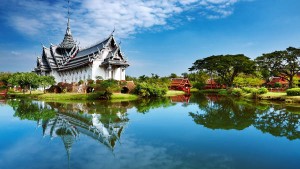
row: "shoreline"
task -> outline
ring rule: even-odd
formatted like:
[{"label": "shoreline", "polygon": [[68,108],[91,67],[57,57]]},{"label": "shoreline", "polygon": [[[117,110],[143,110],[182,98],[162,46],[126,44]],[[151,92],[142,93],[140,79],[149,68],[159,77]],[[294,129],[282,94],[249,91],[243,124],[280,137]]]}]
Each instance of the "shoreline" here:
[{"label": "shoreline", "polygon": [[218,93],[223,89],[209,89],[207,90],[199,90],[199,93],[208,94],[217,94],[225,96],[233,97],[243,99],[248,99],[259,101],[273,101],[280,102],[288,104],[291,104],[300,103],[300,96],[287,96],[287,93],[285,92],[269,92],[265,94],[257,95],[256,99],[255,97],[254,99],[251,94],[243,94],[243,95],[239,97],[231,95],[226,93],[227,94],[222,94]]},{"label": "shoreline", "polygon": [[[32,94],[26,93],[25,94],[21,93],[7,93],[7,97],[5,98],[16,98],[25,99],[23,98],[30,99],[34,99],[44,101],[90,101],[94,99],[88,99],[89,94],[83,93],[58,93],[60,94],[54,93],[46,93],[46,94],[39,92],[32,92]],[[141,97],[137,96],[139,95],[131,94],[113,93],[110,99],[107,100],[110,101],[132,101],[137,100]],[[173,96],[182,95],[186,94],[182,91],[179,91],[169,90],[165,96],[163,97],[168,97]]]}]

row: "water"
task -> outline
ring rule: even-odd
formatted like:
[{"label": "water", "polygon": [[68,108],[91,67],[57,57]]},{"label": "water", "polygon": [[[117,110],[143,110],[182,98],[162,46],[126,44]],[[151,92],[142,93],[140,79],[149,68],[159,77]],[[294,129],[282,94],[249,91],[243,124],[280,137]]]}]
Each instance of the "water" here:
[{"label": "water", "polygon": [[30,101],[22,100],[9,100],[0,102],[0,169],[59,169],[63,168],[78,169],[126,169],[150,169],[154,168],[175,169],[271,169],[300,169],[300,113],[300,109],[295,107],[288,107],[278,104],[262,104],[213,96],[194,95],[190,98],[186,97],[176,97],[171,99],[142,100],[133,102],[110,103],[104,102],[64,103]]}]

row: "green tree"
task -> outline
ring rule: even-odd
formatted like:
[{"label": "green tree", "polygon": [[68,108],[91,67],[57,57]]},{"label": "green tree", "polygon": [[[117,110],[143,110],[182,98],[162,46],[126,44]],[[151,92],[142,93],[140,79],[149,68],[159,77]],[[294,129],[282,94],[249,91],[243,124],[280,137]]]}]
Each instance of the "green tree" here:
[{"label": "green tree", "polygon": [[263,54],[262,56],[256,58],[255,60],[258,65],[259,65],[259,69],[263,72],[270,72],[269,77],[270,75],[277,76],[281,76],[286,79],[289,83],[289,88],[293,88],[293,79],[296,74],[300,71],[300,49],[294,48],[295,47],[290,47],[283,51],[277,51],[270,53]]},{"label": "green tree", "polygon": [[0,72],[0,82],[1,82],[6,86],[8,86],[9,81],[8,83],[9,78],[13,75],[11,73],[5,72]]},{"label": "green tree", "polygon": [[238,54],[236,55],[222,55],[212,56],[202,59],[197,60],[194,64],[190,69],[191,71],[194,70],[201,70],[208,73],[211,77],[214,73],[219,77],[221,81],[227,85],[227,87],[232,87],[233,83],[235,77],[237,77],[239,73],[246,73],[246,74],[254,72],[255,68],[255,63],[249,58],[242,54]]},{"label": "green tree", "polygon": [[32,88],[37,88],[39,85],[39,76],[37,74],[30,72],[32,73],[21,73],[17,72],[19,73],[14,73],[9,79],[8,81],[10,84],[20,86],[22,89],[24,94],[26,88],[30,90],[30,95],[31,93]]},{"label": "green tree", "polygon": [[172,72],[169,76],[169,78],[177,78],[178,77],[177,74],[173,73]]},{"label": "green tree", "polygon": [[40,76],[39,79],[39,85],[43,87],[44,94],[45,92],[45,88],[48,86],[54,85],[56,82],[55,83],[55,78],[52,76]]},{"label": "green tree", "polygon": [[233,83],[238,86],[240,87],[251,86],[261,86],[264,82],[264,81],[261,77],[257,77],[257,76],[250,74],[246,74],[242,73],[240,74],[235,78]]}]

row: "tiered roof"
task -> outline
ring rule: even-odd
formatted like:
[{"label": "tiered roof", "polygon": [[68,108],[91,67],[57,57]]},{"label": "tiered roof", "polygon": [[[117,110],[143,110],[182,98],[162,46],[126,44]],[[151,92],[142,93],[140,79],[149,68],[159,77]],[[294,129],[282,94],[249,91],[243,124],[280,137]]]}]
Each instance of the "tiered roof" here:
[{"label": "tiered roof", "polygon": [[101,53],[103,49],[109,48],[109,52],[102,65],[104,66],[113,65],[128,67],[129,65],[125,59],[120,49],[120,46],[116,42],[112,34],[107,38],[99,42],[94,45],[84,49],[80,49],[79,46],[73,39],[70,26],[69,17],[66,32],[63,41],[57,46],[51,44],[50,48],[43,46],[42,56],[37,58],[37,67],[35,68],[35,72],[48,72],[52,70],[62,71],[79,68],[88,65],[94,61]]}]

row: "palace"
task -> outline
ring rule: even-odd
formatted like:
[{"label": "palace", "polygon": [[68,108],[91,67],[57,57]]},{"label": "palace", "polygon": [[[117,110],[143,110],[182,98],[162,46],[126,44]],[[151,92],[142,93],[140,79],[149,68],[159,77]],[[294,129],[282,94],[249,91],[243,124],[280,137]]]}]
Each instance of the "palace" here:
[{"label": "palace", "polygon": [[109,37],[85,49],[81,49],[77,43],[73,39],[71,32],[70,24],[70,20],[68,16],[67,29],[63,41],[59,45],[55,45],[51,44],[49,48],[43,46],[43,48],[41,56],[37,58],[37,67],[33,71],[40,75],[50,75],[54,76],[56,82],[64,82],[68,83],[77,82],[81,80],[85,81],[90,79],[92,80],[101,79],[105,80],[110,79],[121,80],[125,80],[125,70],[129,65],[123,54],[112,33]]}]

